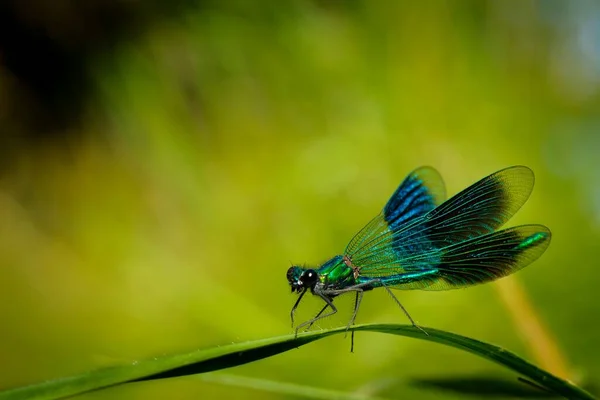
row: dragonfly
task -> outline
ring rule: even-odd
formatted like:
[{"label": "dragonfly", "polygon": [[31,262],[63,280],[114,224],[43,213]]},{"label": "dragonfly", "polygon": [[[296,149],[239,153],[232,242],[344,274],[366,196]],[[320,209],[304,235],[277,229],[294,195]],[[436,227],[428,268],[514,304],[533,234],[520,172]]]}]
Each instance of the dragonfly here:
[{"label": "dragonfly", "polygon": [[[526,166],[512,166],[496,172],[480,180],[447,200],[445,186],[440,174],[433,167],[425,166],[412,171],[397,188],[380,213],[361,229],[351,240],[343,253],[335,256],[317,267],[293,265],[286,272],[292,293],[297,292],[299,296],[290,313],[293,327],[295,312],[305,294],[310,291],[324,302],[324,306],[315,317],[296,326],[295,335],[303,328],[309,330],[314,323],[339,312],[333,300],[341,294],[354,293],[354,310],[345,330],[354,324],[364,292],[379,288],[385,289],[413,326],[428,334],[413,319],[391,289],[436,291],[462,288],[493,281],[516,272],[539,258],[549,246],[552,232],[545,226],[537,224],[523,225],[499,230],[521,207],[528,200],[534,185],[534,172]],[[352,331],[351,352],[354,347],[354,331]]]}]

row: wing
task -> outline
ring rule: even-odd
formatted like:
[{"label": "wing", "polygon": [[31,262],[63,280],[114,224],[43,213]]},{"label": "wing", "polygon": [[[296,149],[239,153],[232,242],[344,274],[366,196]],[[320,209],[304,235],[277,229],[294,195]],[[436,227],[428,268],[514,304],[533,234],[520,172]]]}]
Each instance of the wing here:
[{"label": "wing", "polygon": [[[551,237],[550,229],[542,225],[525,225],[511,228],[481,236],[449,246],[441,250],[439,256],[440,262],[429,270],[422,277],[411,282],[394,285],[392,279],[386,279],[392,281],[390,286],[400,289],[445,290],[464,287],[492,281],[513,273],[525,267],[540,257],[545,251],[549,245]],[[420,255],[404,261],[404,266],[409,269],[420,264],[418,259],[428,255]]]},{"label": "wing", "polygon": [[[348,250],[347,255],[351,257],[353,264],[359,267],[361,275],[366,276],[379,277],[403,273],[424,271],[433,268],[442,262],[443,248],[493,232],[509,220],[528,198],[532,190],[534,182],[533,172],[522,165],[501,170],[482,179],[424,215],[419,216],[402,225],[387,222],[387,226],[375,226],[372,232],[367,232],[362,235],[369,240],[362,240],[359,245]],[[370,223],[365,229],[370,228]],[[383,215],[385,220],[385,209]]]},{"label": "wing", "polygon": [[345,250],[345,254],[351,254],[380,237],[384,231],[391,229],[397,230],[431,211],[445,200],[445,187],[441,176],[434,168],[425,166],[417,169],[410,173],[399,186],[388,201],[381,213],[372,220],[354,236]]}]

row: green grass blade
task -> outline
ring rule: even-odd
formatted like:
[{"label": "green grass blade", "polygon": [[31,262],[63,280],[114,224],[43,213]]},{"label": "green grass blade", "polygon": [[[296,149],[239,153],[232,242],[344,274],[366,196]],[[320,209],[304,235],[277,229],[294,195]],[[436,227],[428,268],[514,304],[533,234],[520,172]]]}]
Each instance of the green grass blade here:
[{"label": "green grass blade", "polygon": [[296,397],[302,397],[319,400],[333,400],[337,399],[352,400],[387,400],[387,399],[366,394],[355,393],[351,393],[335,390],[318,388],[310,386],[284,382],[233,375],[221,373],[205,373],[197,376],[204,382],[215,383],[223,385],[232,386],[262,391]]},{"label": "green grass blade", "polygon": [[[345,327],[300,334],[296,339],[293,335],[288,335],[223,346],[197,350],[187,353],[157,357],[147,360],[134,362],[130,364],[96,370],[74,376],[56,379],[0,392],[0,400],[11,399],[58,399],[129,382],[183,376],[208,372],[240,365],[266,358],[332,335],[345,332]],[[497,346],[455,334],[426,327],[427,335],[409,325],[383,324],[366,324],[353,327],[355,331],[366,331],[384,333],[416,338],[450,346],[464,350],[502,365],[555,394],[571,399],[595,399],[592,395],[568,381],[559,378],[541,369],[510,352]]]}]

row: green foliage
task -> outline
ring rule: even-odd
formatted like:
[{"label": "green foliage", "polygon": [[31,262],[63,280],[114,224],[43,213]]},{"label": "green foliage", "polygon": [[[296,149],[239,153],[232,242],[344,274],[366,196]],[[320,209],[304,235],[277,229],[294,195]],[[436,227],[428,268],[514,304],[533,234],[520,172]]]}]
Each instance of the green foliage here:
[{"label": "green foliage", "polygon": [[[289,335],[200,350],[188,353],[164,356],[137,362],[130,365],[108,368],[75,376],[63,378],[21,388],[0,392],[0,400],[32,399],[45,400],[58,399],[124,383],[178,377],[209,372],[240,365],[259,360],[279,354],[329,336],[346,332],[346,328],[337,328],[318,332],[304,333],[296,337]],[[352,327],[355,332],[365,331],[384,333],[421,339],[461,349],[497,363],[531,380],[552,393],[571,399],[595,399],[584,390],[541,369],[510,352],[502,348],[473,339],[427,327],[428,336],[412,326],[371,324]],[[308,397],[313,397],[308,389],[306,393],[296,393]]]},{"label": "green foliage", "polygon": [[[531,198],[508,224],[540,223],[551,228],[553,241],[542,258],[510,278],[468,289],[436,293],[405,291],[395,293],[418,323],[499,344],[522,354],[544,369],[581,384],[600,381],[600,318],[599,288],[600,231],[599,96],[595,94],[584,51],[592,41],[583,40],[598,8],[595,2],[503,2],[491,1],[456,2],[372,1],[213,2],[201,10],[189,9],[177,19],[160,21],[139,37],[111,47],[88,66],[96,84],[92,103],[66,146],[40,142],[38,151],[19,158],[0,179],[0,390],[53,379],[168,354],[290,333],[289,313],[295,299],[284,276],[291,263],[314,265],[340,253],[357,230],[375,216],[406,173],[423,164],[440,170],[450,196],[484,176],[510,165],[525,164],[535,172],[536,182]],[[236,367],[232,374],[344,392],[371,388],[375,396],[439,400],[440,392],[408,384],[415,379],[447,379],[484,375],[502,378],[505,370],[467,354],[421,341],[398,340],[390,335],[358,335],[356,354],[349,354],[345,340],[317,341],[308,348]],[[92,399],[163,399],[176,392],[182,398],[284,399],[192,378],[121,386],[84,395]],[[357,320],[361,322],[407,322],[387,294],[375,290],[366,294]],[[324,329],[346,324],[351,308],[341,297],[339,319],[323,321]],[[565,361],[544,360],[545,348],[535,349],[549,337]],[[307,298],[298,311],[298,321],[309,317],[317,302]],[[530,329],[531,314],[543,323],[542,330]],[[521,288],[526,300],[505,283],[509,280]],[[465,397],[447,390],[445,399]],[[520,310],[532,311],[520,319]]]}]

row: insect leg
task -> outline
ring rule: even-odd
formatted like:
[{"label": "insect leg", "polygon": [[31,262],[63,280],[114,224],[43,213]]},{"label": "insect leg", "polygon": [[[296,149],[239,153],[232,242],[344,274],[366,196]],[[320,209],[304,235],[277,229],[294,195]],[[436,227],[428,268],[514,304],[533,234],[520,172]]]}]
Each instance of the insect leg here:
[{"label": "insect leg", "polygon": [[315,319],[318,319],[321,314],[329,307],[329,304],[326,304],[313,319],[313,323],[310,324],[306,329],[306,330],[310,330],[313,324]]},{"label": "insect leg", "polygon": [[311,326],[315,322],[321,319],[326,318],[337,313],[337,309],[333,303],[332,298],[322,292],[315,291],[314,294],[316,294],[327,303],[326,305],[330,307],[332,311],[324,315],[319,315],[312,319],[304,322],[296,327],[296,336],[299,330],[307,326]]},{"label": "insect leg", "polygon": [[347,326],[347,330],[348,330],[350,326],[354,324],[362,299],[364,293],[363,289],[358,288],[356,291],[355,304],[353,314]]},{"label": "insect leg", "polygon": [[292,309],[290,314],[291,318],[292,328],[294,324],[294,314],[302,298],[306,292],[306,288],[304,291],[302,291],[299,297],[295,303]]},{"label": "insect leg", "polygon": [[[381,285],[389,294],[395,302],[401,309],[414,327],[420,330],[427,335],[429,334],[425,330],[415,323],[415,322],[408,312],[391,290],[381,279],[374,279],[374,280],[367,282],[348,287],[344,289],[328,291],[327,294],[335,296],[346,292],[353,291],[359,291],[368,290],[374,286],[373,284],[377,283]],[[351,322],[352,324],[358,310],[358,306],[355,306],[355,313]],[[360,300],[358,303],[360,304]]]},{"label": "insect leg", "polygon": [[[353,291],[356,292],[355,303],[353,314],[347,325],[346,330],[346,336],[349,329],[354,323],[361,303],[365,288],[372,284],[369,282],[355,285],[344,289],[329,291],[330,295],[338,295],[344,293]],[[354,337],[355,333],[353,329],[351,335],[351,352],[353,352],[354,346]]]},{"label": "insect leg", "polygon": [[408,312],[405,308],[393,293],[390,288],[386,286],[384,282],[381,280],[376,280],[376,282],[380,283],[382,286],[388,293],[396,303],[401,309],[414,327],[420,330],[425,334],[429,336],[427,332],[422,328],[418,325],[415,322]]},{"label": "insect leg", "polygon": [[[355,304],[354,310],[352,318],[348,324],[346,333],[350,326],[354,324],[355,320],[364,292],[363,290],[359,290],[361,291],[356,291]],[[355,331],[353,330],[351,334],[351,353],[353,353],[354,345],[354,339]]]},{"label": "insect leg", "polygon": [[352,316],[347,326],[347,331],[351,325],[353,325],[359,309],[361,303],[365,288],[368,288],[365,290],[369,290],[369,286],[372,286],[372,282],[366,282],[368,283],[363,283],[351,286],[344,289],[334,290],[330,290],[325,293],[331,296],[337,296],[337,295],[349,292],[356,292],[355,304]]}]

